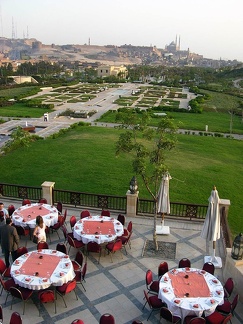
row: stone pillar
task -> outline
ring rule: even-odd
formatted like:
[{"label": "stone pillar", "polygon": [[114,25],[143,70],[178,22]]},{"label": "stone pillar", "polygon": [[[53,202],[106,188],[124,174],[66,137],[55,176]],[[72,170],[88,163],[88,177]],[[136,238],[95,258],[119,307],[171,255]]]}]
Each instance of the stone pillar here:
[{"label": "stone pillar", "polygon": [[228,199],[220,199],[220,201],[219,206],[220,210],[224,207],[225,207],[225,211],[226,219],[228,218],[228,213],[230,204],[230,200]]},{"label": "stone pillar", "polygon": [[227,248],[227,253],[225,263],[225,265],[223,269],[223,276],[224,282],[230,277],[232,277],[234,282],[235,288],[240,297],[240,301],[243,302],[243,292],[241,288],[242,286],[243,288],[243,260],[234,260],[231,256],[231,248]]},{"label": "stone pillar", "polygon": [[138,191],[136,193],[132,194],[131,195],[130,190],[128,190],[126,194],[127,198],[127,206],[126,215],[129,217],[135,217],[136,215],[137,209],[137,205]]},{"label": "stone pillar", "polygon": [[55,184],[55,182],[51,182],[45,181],[42,185],[42,198],[45,198],[46,199],[48,204],[53,205],[53,194],[52,196],[54,186]]}]

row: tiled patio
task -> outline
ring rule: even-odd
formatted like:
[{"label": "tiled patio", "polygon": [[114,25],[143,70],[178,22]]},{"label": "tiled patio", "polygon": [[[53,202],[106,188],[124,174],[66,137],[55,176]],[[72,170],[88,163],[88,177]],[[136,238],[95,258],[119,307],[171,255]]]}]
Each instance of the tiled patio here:
[{"label": "tiled patio", "polygon": [[[0,301],[3,307],[4,323],[8,323],[12,312],[17,311],[21,314],[24,324],[43,323],[67,324],[78,318],[83,320],[85,324],[94,324],[99,323],[100,316],[104,313],[110,313],[116,318],[116,324],[125,324],[132,323],[133,320],[138,319],[146,323],[158,323],[158,312],[153,312],[148,322],[147,319],[149,311],[147,305],[143,311],[142,309],[144,303],[143,296],[143,290],[145,287],[145,273],[147,269],[151,269],[154,273],[154,277],[157,278],[157,268],[160,262],[164,260],[168,262],[170,268],[176,267],[180,259],[184,257],[190,258],[193,267],[197,268],[201,268],[203,264],[203,258],[206,253],[206,241],[200,238],[200,234],[202,223],[194,223],[178,221],[170,221],[166,220],[166,225],[170,226],[170,235],[166,236],[158,235],[158,240],[177,243],[176,254],[176,259],[172,260],[142,256],[143,245],[146,239],[152,239],[152,233],[153,219],[144,217],[132,218],[133,224],[132,246],[131,250],[127,247],[128,255],[123,254],[123,259],[118,251],[114,256],[112,264],[109,256],[103,254],[98,265],[96,254],[90,254],[87,261],[88,265],[85,285],[86,293],[80,284],[77,289],[78,299],[77,301],[73,292],[65,297],[67,307],[66,309],[60,296],[57,297],[57,314],[54,313],[54,305],[50,303],[41,307],[41,315],[39,318],[38,302],[35,296],[26,304],[26,310],[25,315],[22,315],[22,302],[16,300],[13,306],[13,310],[10,310],[11,296],[4,306],[5,292],[0,297]],[[243,323],[243,309],[242,304],[238,304],[235,315],[231,322],[234,324]],[[72,215],[79,217],[80,209],[76,209],[68,208],[68,215],[67,220]],[[54,249],[59,241],[56,233],[51,236],[52,242],[48,245]],[[37,247],[29,240],[27,246],[29,250],[33,250]],[[216,276],[222,280],[222,269],[216,269]],[[217,246],[217,255],[222,251],[222,247],[218,241]],[[72,248],[69,255],[74,258],[76,251]],[[20,206],[21,202],[15,202],[11,201],[16,207]],[[2,199],[6,207],[10,202]],[[90,211],[93,215],[97,215],[98,211]],[[63,241],[63,236],[60,230],[61,241]],[[126,223],[131,219],[127,218]]]}]

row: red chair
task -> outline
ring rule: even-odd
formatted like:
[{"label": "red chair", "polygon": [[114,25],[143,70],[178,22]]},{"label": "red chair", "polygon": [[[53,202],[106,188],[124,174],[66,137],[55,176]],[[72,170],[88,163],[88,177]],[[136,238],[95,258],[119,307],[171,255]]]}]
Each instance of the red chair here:
[{"label": "red chair", "polygon": [[[53,302],[55,306],[55,315],[56,313],[56,301],[55,294],[53,290],[47,289],[49,290],[46,290],[39,292],[38,296],[40,303],[46,303]],[[40,315],[40,307],[39,309],[39,317]]]},{"label": "red chair", "polygon": [[69,245],[69,247],[68,254],[70,251],[71,247],[75,248],[76,249],[80,249],[85,247],[85,244],[81,241],[76,240],[78,239],[73,238],[72,234],[68,234],[67,237],[67,241]]},{"label": "red chair", "polygon": [[87,263],[85,263],[82,270],[81,269],[77,270],[75,270],[75,279],[77,283],[77,284],[81,284],[84,290],[86,291],[85,286],[84,288],[83,282],[85,282],[85,277],[87,269]]},{"label": "red chair", "polygon": [[168,268],[168,264],[165,260],[164,262],[161,262],[158,267],[158,276],[159,280],[165,273],[167,273],[169,269]]},{"label": "red chair", "polygon": [[12,311],[12,307],[13,301],[15,298],[21,299],[23,302],[23,314],[24,316],[25,309],[25,305],[28,300],[29,300],[33,293],[33,291],[26,288],[25,288],[18,286],[18,288],[16,287],[10,287],[10,293],[12,296],[11,309]]},{"label": "red chair", "polygon": [[14,204],[13,206],[12,204],[8,206],[8,213],[10,217],[11,217],[13,213],[15,210]]},{"label": "red chair", "polygon": [[108,243],[105,248],[107,251],[109,255],[110,253],[111,261],[112,262],[113,262],[112,255],[113,254],[117,251],[120,251],[121,253],[122,259],[123,257],[121,249],[122,251],[122,243],[121,239],[116,240],[118,241]]},{"label": "red chair", "polygon": [[52,229],[52,233],[55,233],[53,232],[57,233],[59,240],[60,238],[58,231],[64,224],[64,217],[60,215],[59,214],[57,223],[51,226],[50,227],[51,231]]},{"label": "red chair", "polygon": [[110,217],[110,211],[108,210],[102,210],[101,212],[101,216],[105,216]]},{"label": "red chair", "polygon": [[42,242],[42,241],[38,243],[37,246],[37,250],[44,249],[49,249],[48,243],[46,242]]},{"label": "red chair", "polygon": [[90,212],[87,210],[83,210],[80,214],[80,219],[91,216]]},{"label": "red chair", "polygon": [[31,203],[32,202],[28,199],[23,199],[22,204],[22,206],[26,205],[30,205]]},{"label": "red chair", "polygon": [[74,260],[72,260],[73,269],[76,270],[78,270],[82,268],[84,257],[81,251],[77,251],[76,255]]},{"label": "red chair", "polygon": [[210,324],[224,324],[228,323],[231,319],[232,318],[232,314],[226,315],[226,316],[216,311],[215,312],[205,318],[207,323]]},{"label": "red chair", "polygon": [[205,324],[206,322],[206,321],[203,317],[199,317],[191,315],[192,316],[186,316],[184,320],[184,324]]},{"label": "red chair", "polygon": [[76,217],[75,216],[71,216],[70,219],[70,226],[72,230],[75,225],[77,221]]},{"label": "red chair", "polygon": [[22,324],[22,319],[19,313],[17,312],[13,312],[11,316],[9,324]]},{"label": "red chair", "polygon": [[127,228],[124,228],[124,231],[123,236],[128,236],[129,234],[132,230],[133,225],[132,221],[130,221],[127,226]]},{"label": "red chair", "polygon": [[65,254],[67,254],[67,249],[65,244],[63,243],[57,243],[56,248],[56,250]]},{"label": "red chair", "polygon": [[47,199],[43,198],[40,198],[38,202],[43,204],[47,204]]},{"label": "red chair", "polygon": [[131,250],[131,237],[133,232],[131,232],[133,231],[129,232],[128,236],[123,236],[123,234],[120,238],[122,241],[122,245],[125,250],[127,256],[126,244],[127,245],[128,245]]},{"label": "red chair", "polygon": [[191,263],[189,259],[185,258],[184,258],[180,260],[179,263],[178,267],[181,268],[185,268],[186,267],[190,268],[191,267]]},{"label": "red chair", "polygon": [[170,310],[166,307],[161,307],[160,312],[160,321],[163,318],[164,319],[168,322],[175,324],[179,323],[181,322],[181,318],[177,316],[174,316]]},{"label": "red chair", "polygon": [[101,252],[102,254],[102,249],[101,245],[97,244],[99,243],[93,242],[88,242],[87,247],[87,257],[91,251],[91,253],[97,253],[99,254],[98,263],[100,262]]},{"label": "red chair", "polygon": [[64,219],[64,223],[66,224],[67,227],[66,219],[67,215],[67,210],[66,208],[63,215]]},{"label": "red chair", "polygon": [[159,281],[154,281],[153,278],[153,274],[151,270],[150,269],[146,271],[146,274],[145,279],[146,285],[148,292],[149,293],[157,295],[159,291]]},{"label": "red chair", "polygon": [[84,322],[80,319],[76,319],[70,324],[84,324]]},{"label": "red chair", "polygon": [[165,303],[164,303],[159,299],[157,295],[149,296],[148,295],[146,291],[144,289],[144,296],[146,300],[146,301],[142,309],[144,309],[144,308],[148,303],[149,307],[151,310],[147,319],[147,321],[150,317],[153,311],[158,310],[162,307],[165,306]]},{"label": "red chair", "polygon": [[6,296],[5,303],[4,302],[5,306],[7,301],[9,294],[10,296],[10,288],[13,287],[17,287],[17,286],[12,278],[4,281],[2,277],[0,275],[0,282],[2,287],[0,295],[1,297],[3,290],[6,292]]},{"label": "red chair", "polygon": [[61,202],[59,202],[61,201],[57,202],[57,206],[56,207],[58,211],[59,214],[62,214],[63,206]]},{"label": "red chair", "polygon": [[64,297],[65,295],[73,291],[74,291],[77,301],[78,299],[76,292],[76,280],[74,279],[66,283],[61,286],[57,286],[56,289],[57,294],[59,294],[62,298],[64,302],[66,309],[67,307]]},{"label": "red chair", "polygon": [[17,250],[17,258],[27,253],[28,253],[28,249],[24,246],[25,247],[19,247]]},{"label": "red chair", "polygon": [[115,318],[113,317],[114,316],[108,313],[103,314],[100,318],[99,323],[100,324],[115,324]]},{"label": "red chair", "polygon": [[120,214],[119,214],[117,218],[117,219],[124,227],[126,219],[124,215]]},{"label": "red chair", "polygon": [[28,235],[30,239],[31,235],[30,230],[28,227],[24,227],[20,225],[14,225],[16,229],[19,236],[22,237],[22,236],[26,238],[25,241],[25,246],[27,246],[27,237]]},{"label": "red chair", "polygon": [[[233,317],[234,315],[234,311],[238,303],[239,299],[239,294],[236,294],[232,302],[232,304],[229,300],[225,299],[223,304],[217,306],[216,310],[219,311],[219,312],[227,315],[231,313]],[[231,320],[230,321],[231,323]]]},{"label": "red chair", "polygon": [[227,279],[223,287],[224,289],[224,298],[228,299],[231,295],[233,291],[234,287],[234,283],[232,278],[231,277]]},{"label": "red chair", "polygon": [[10,267],[7,267],[5,263],[1,258],[0,260],[0,275],[5,278],[6,277],[11,277],[10,272]]},{"label": "red chair", "polygon": [[214,275],[215,268],[214,264],[210,262],[205,262],[207,263],[204,263],[202,270],[203,270],[213,275]]},{"label": "red chair", "polygon": [[[68,232],[66,227],[65,226],[64,224],[61,228],[62,232],[63,232],[64,240],[64,244],[67,243]],[[70,234],[72,234],[71,232]]]}]

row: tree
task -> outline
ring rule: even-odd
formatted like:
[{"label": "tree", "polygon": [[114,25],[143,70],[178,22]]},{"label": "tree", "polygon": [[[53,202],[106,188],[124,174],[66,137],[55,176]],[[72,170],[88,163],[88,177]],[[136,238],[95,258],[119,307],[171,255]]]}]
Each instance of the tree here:
[{"label": "tree", "polygon": [[20,147],[28,147],[30,144],[34,139],[34,138],[29,132],[24,130],[20,127],[18,127],[14,130],[13,130],[10,136],[10,138],[1,149],[1,152],[5,154],[10,152]]},{"label": "tree", "polygon": [[116,145],[116,154],[125,153],[132,155],[132,167],[135,174],[140,176],[146,188],[154,200],[154,222],[153,237],[155,250],[158,250],[157,237],[156,233],[157,211],[158,196],[157,195],[159,186],[163,175],[168,169],[165,163],[166,157],[166,153],[175,147],[177,142],[176,135],[177,129],[173,120],[167,117],[162,118],[157,127],[149,127],[148,124],[149,116],[146,112],[139,114],[134,110],[126,109],[126,110],[119,112],[116,120],[122,124],[118,127],[126,130],[120,135]]}]

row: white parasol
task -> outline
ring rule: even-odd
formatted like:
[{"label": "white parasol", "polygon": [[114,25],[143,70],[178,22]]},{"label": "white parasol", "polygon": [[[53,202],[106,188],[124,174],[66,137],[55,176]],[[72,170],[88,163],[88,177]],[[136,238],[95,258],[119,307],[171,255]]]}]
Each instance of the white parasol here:
[{"label": "white parasol", "polygon": [[209,261],[215,264],[216,265],[214,266],[221,267],[220,264],[222,264],[220,258],[215,257],[216,249],[216,242],[220,237],[220,212],[219,207],[220,199],[218,195],[218,190],[217,192],[215,185],[208,200],[210,202],[209,203],[205,220],[201,234],[202,235],[200,236],[208,241],[213,241],[213,255],[208,257],[205,257],[205,260]]},{"label": "white parasol", "polygon": [[168,171],[163,175],[162,179],[158,193],[157,200],[157,212],[160,213],[161,213],[161,231],[164,233],[159,233],[160,231],[158,227],[158,225],[156,230],[158,234],[169,234],[168,229],[168,228],[164,226],[164,215],[167,214],[167,215],[170,214],[170,209],[169,190],[169,180],[172,179]]}]

